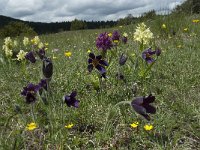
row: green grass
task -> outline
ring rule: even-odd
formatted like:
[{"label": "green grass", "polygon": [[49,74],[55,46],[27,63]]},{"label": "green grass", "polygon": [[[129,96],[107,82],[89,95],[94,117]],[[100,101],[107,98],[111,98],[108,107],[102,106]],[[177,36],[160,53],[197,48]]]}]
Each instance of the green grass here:
[{"label": "green grass", "polygon": [[[0,53],[1,58],[0,69],[0,86],[1,116],[0,121],[1,135],[0,140],[1,149],[170,149],[200,149],[200,105],[199,101],[200,83],[200,50],[199,52],[200,44],[200,23],[196,24],[192,23],[192,19],[200,19],[200,15],[186,16],[179,15],[177,16],[172,16],[158,17],[154,20],[148,20],[146,23],[154,34],[155,38],[155,45],[161,48],[162,53],[158,60],[152,68],[151,72],[145,80],[141,79],[131,60],[133,53],[138,50],[139,45],[133,41],[133,35],[136,25],[125,26],[121,28],[96,30],[90,30],[66,32],[55,34],[40,36],[41,40],[49,43],[47,52],[47,56],[52,57],[53,55],[52,50],[56,48],[60,50],[54,54],[57,58],[53,59],[54,71],[52,79],[50,83],[50,91],[47,96],[48,106],[38,99],[34,106],[34,114],[36,118],[36,122],[39,127],[33,131],[25,131],[26,124],[34,121],[31,114],[31,109],[32,105],[26,105],[24,98],[20,94],[21,90],[29,83],[38,83],[42,77],[41,69],[42,65],[41,61],[37,61],[36,64],[26,63],[26,75],[22,71],[22,64],[12,61],[9,66],[7,59],[4,59],[2,49]],[[120,45],[117,49],[112,49],[119,57],[121,53],[125,53],[129,56],[126,64],[119,68],[125,75],[126,83],[122,81],[117,80],[115,75],[119,69],[118,63],[118,57],[114,57],[108,69],[108,79],[102,83],[100,91],[96,91],[93,86],[94,81],[98,83],[95,70],[90,75],[87,70],[88,49],[97,54],[99,53],[95,45],[95,40],[98,34],[106,31],[111,32],[117,29],[121,33],[125,32],[129,33],[128,44],[124,45]],[[153,124],[154,128],[151,132],[144,131],[143,126],[148,123],[145,119],[138,115],[127,105],[114,106],[121,101],[129,101],[133,100],[134,96],[145,96],[152,92],[156,99],[154,105],[157,109],[157,113],[151,116],[150,124]],[[77,97],[80,101],[80,107],[76,109],[63,104],[63,96],[71,93],[73,90],[77,90]],[[129,125],[135,121],[139,121],[139,130],[131,128]],[[64,56],[65,51],[71,51],[73,56],[69,59]],[[74,127],[70,129],[64,128],[65,124],[73,123]],[[164,22],[167,27],[166,32],[162,31],[161,26]],[[16,106],[20,108],[22,112],[16,111]],[[172,29],[176,31],[176,35],[172,35]],[[184,28],[189,28],[188,32],[183,31]],[[0,45],[3,45],[3,40],[0,40]],[[137,90],[134,89],[137,82]],[[19,37],[18,41],[23,38]]]}]

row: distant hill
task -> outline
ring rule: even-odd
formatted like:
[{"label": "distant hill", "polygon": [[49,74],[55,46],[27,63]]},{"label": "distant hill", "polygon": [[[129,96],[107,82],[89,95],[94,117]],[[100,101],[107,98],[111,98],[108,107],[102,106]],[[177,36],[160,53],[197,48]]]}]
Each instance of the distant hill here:
[{"label": "distant hill", "polygon": [[[67,21],[63,22],[58,22],[46,23],[38,22],[24,21],[17,19],[1,15],[0,16],[0,29],[7,25],[11,22],[22,22],[27,25],[34,29],[34,31],[38,33],[38,34],[55,33],[59,32],[60,31],[69,31],[71,28],[71,22]],[[116,25],[117,23],[117,21],[88,21],[90,22],[82,21],[86,24],[85,28],[88,29],[94,29],[101,28],[112,27]]]}]

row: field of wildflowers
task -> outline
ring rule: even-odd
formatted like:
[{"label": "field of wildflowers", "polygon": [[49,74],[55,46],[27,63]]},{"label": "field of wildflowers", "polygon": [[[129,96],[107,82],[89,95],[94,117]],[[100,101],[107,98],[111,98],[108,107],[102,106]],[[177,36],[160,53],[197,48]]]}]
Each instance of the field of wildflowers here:
[{"label": "field of wildflowers", "polygon": [[188,16],[179,16],[172,15],[163,17],[159,16],[154,21],[150,20],[136,24],[108,29],[65,32],[55,34],[30,37],[5,38],[0,40],[1,47],[0,56],[0,81],[1,117],[0,121],[1,129],[0,144],[2,149],[125,149],[200,149],[200,105],[199,101],[200,83],[200,35],[200,15]]}]

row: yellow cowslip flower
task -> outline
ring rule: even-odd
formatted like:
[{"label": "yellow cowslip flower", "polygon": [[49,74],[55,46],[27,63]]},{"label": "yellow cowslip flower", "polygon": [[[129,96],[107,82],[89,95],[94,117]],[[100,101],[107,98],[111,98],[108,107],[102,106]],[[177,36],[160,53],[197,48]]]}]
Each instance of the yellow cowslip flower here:
[{"label": "yellow cowslip flower", "polygon": [[124,26],[119,26],[119,28],[122,28]]},{"label": "yellow cowslip flower", "polygon": [[24,36],[23,42],[24,46],[27,46],[29,43],[29,38],[25,37]]},{"label": "yellow cowslip flower", "polygon": [[133,123],[129,125],[133,128],[137,128],[139,124],[139,122],[133,122]]},{"label": "yellow cowslip flower", "polygon": [[148,125],[148,124],[144,126],[144,129],[147,131],[149,131],[153,129],[153,126],[152,125]]},{"label": "yellow cowslip flower", "polygon": [[112,33],[108,33],[108,36],[111,37],[112,35]]},{"label": "yellow cowslip flower", "polygon": [[147,28],[147,26],[143,23],[142,23],[138,24],[138,26],[136,27],[136,31],[134,33],[134,40],[144,44],[144,45],[149,44],[150,40],[153,39],[153,33],[149,30],[151,29]]},{"label": "yellow cowslip flower", "polygon": [[50,44],[46,42],[45,41],[44,45],[47,46]]},{"label": "yellow cowslip flower", "polygon": [[65,56],[67,57],[71,57],[72,53],[70,52],[65,52]]},{"label": "yellow cowslip flower", "polygon": [[162,24],[161,28],[164,29],[166,29],[166,25],[164,24]]},{"label": "yellow cowslip flower", "polygon": [[195,19],[191,21],[194,23],[198,23],[200,20],[199,19]]},{"label": "yellow cowslip flower", "polygon": [[88,48],[87,53],[91,53],[91,50],[89,49]]},{"label": "yellow cowslip flower", "polygon": [[17,60],[20,61],[25,59],[25,55],[28,53],[23,51],[23,50],[19,50],[21,51],[17,54]]},{"label": "yellow cowslip flower", "polygon": [[69,123],[71,124],[65,125],[65,128],[69,129],[73,127],[74,126],[73,123]]},{"label": "yellow cowslip flower", "polygon": [[32,122],[33,123],[27,124],[26,129],[27,130],[31,131],[35,129],[36,127],[37,129],[37,127],[36,123]]},{"label": "yellow cowslip flower", "polygon": [[188,28],[186,28],[182,29],[186,32],[188,31]]}]

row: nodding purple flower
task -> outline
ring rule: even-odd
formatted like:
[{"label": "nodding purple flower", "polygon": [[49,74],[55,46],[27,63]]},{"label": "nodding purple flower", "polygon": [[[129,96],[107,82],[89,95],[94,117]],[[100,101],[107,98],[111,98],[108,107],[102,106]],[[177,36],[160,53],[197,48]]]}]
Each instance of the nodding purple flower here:
[{"label": "nodding purple flower", "polygon": [[25,87],[24,87],[22,92],[21,93],[22,96],[25,96],[26,102],[27,103],[29,104],[35,102],[36,100],[36,95],[40,88],[40,86],[39,85],[35,85],[31,83],[29,84]]},{"label": "nodding purple flower", "polygon": [[75,92],[74,90],[70,95],[66,95],[64,98],[64,100],[68,107],[74,106],[72,107],[78,108],[79,106],[80,101],[75,98],[77,94],[76,90]]},{"label": "nodding purple flower", "polygon": [[28,52],[25,56],[25,58],[31,62],[31,63],[35,63],[36,61],[36,57],[35,59],[34,53],[35,52],[32,51]]},{"label": "nodding purple flower", "polygon": [[118,31],[113,31],[112,36],[112,41],[119,41],[120,39],[120,35]]},{"label": "nodding purple flower", "polygon": [[44,58],[43,61],[43,69],[42,67],[44,77],[47,78],[51,78],[53,73],[53,66],[52,62],[50,58]]},{"label": "nodding purple flower", "polygon": [[110,38],[107,32],[104,33],[102,33],[97,37],[96,41],[96,45],[99,50],[104,50],[105,51],[112,48],[113,46],[112,42],[111,37]]},{"label": "nodding purple flower", "polygon": [[156,54],[154,53],[156,52],[151,50],[153,49],[150,48],[148,49],[144,51],[143,50],[142,57],[146,62],[150,64],[154,62],[155,60],[153,57],[152,59],[152,55]]},{"label": "nodding purple flower", "polygon": [[47,86],[48,88],[47,81],[46,79],[41,79],[40,83],[39,84],[40,87],[43,88],[47,91]]},{"label": "nodding purple flower", "polygon": [[45,48],[41,48],[43,49],[40,49],[37,51],[36,52],[41,60],[43,60],[45,57]]},{"label": "nodding purple flower", "polygon": [[155,96],[151,96],[153,95],[151,94],[147,97],[139,97],[134,99],[131,103],[132,107],[138,114],[142,115],[145,119],[150,120],[150,116],[146,113],[155,114],[156,112],[156,108],[153,106],[149,104],[152,103],[155,101]]},{"label": "nodding purple flower", "polygon": [[155,51],[156,56],[160,56],[161,52],[161,51],[158,47]]},{"label": "nodding purple flower", "polygon": [[125,45],[126,44],[128,39],[126,39],[128,38],[124,36],[122,37],[122,41]]},{"label": "nodding purple flower", "polygon": [[148,49],[142,52],[142,57],[146,62],[150,64],[154,62],[156,60],[152,57],[155,53],[157,55],[155,56],[160,56],[161,52],[161,50],[159,49],[157,49],[154,51],[153,52],[151,48]]},{"label": "nodding purple flower", "polygon": [[94,69],[92,68],[95,68],[100,72],[103,77],[105,77],[105,75],[106,71],[105,66],[109,66],[108,65],[107,61],[103,60],[101,55],[96,56],[92,53],[90,53],[89,56],[88,63],[89,63],[88,67],[88,71],[90,72]]},{"label": "nodding purple flower", "polygon": [[121,66],[125,64],[126,62],[128,57],[124,54],[122,54],[119,59],[119,63]]}]

